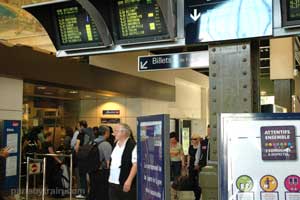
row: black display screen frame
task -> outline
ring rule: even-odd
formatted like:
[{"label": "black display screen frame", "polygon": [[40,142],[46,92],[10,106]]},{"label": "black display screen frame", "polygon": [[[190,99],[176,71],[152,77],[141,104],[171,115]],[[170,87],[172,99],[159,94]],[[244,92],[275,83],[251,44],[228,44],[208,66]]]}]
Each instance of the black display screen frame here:
[{"label": "black display screen frame", "polygon": [[[130,45],[141,44],[167,41],[171,41],[173,40],[170,36],[167,25],[167,23],[162,14],[162,17],[164,21],[165,29],[167,33],[160,33],[153,35],[130,36],[127,38],[121,36],[120,24],[121,24],[120,20],[119,15],[117,4],[117,0],[113,0],[111,5],[112,13],[111,17],[112,21],[113,37],[116,44],[121,45],[125,45],[123,46]],[[159,11],[162,13],[162,10]]]},{"label": "black display screen frame", "polygon": [[57,50],[69,50],[84,49],[97,48],[101,47],[105,47],[101,37],[98,30],[98,36],[99,34],[100,41],[94,42],[84,42],[72,44],[62,44],[61,39],[61,34],[59,28],[57,16],[56,12],[58,8],[59,9],[60,9],[72,7],[79,7],[79,9],[83,9],[88,15],[88,12],[78,3],[74,1],[69,1],[71,2],[65,2],[62,4],[54,4],[51,6],[51,10],[53,22],[54,31],[56,36],[56,44]]},{"label": "black display screen frame", "polygon": [[299,27],[300,27],[300,19],[291,20],[288,16],[289,16],[289,0],[281,0],[280,3],[281,1],[281,5],[282,21],[282,27],[288,28]]}]

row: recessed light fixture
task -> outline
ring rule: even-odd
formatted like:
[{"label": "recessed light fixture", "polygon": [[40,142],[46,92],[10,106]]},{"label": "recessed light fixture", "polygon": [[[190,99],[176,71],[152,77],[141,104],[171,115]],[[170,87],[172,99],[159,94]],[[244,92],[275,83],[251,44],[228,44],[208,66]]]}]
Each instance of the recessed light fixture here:
[{"label": "recessed light fixture", "polygon": [[69,91],[70,94],[78,94],[78,91],[74,90]]},{"label": "recessed light fixture", "polygon": [[261,96],[266,96],[267,92],[266,91],[262,91],[260,92]]},{"label": "recessed light fixture", "polygon": [[45,95],[53,95],[53,93],[51,92],[44,92]]},{"label": "recessed light fixture", "polygon": [[40,90],[44,90],[48,87],[42,86],[38,86],[37,89]]}]

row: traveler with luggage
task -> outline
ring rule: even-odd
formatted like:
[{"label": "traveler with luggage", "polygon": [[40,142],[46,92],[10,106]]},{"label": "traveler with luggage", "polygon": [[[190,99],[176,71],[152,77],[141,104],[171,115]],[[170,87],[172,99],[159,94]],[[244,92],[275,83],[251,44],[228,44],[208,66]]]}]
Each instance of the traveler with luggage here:
[{"label": "traveler with luggage", "polygon": [[97,165],[98,169],[96,169],[93,171],[89,172],[90,182],[90,187],[89,200],[109,200],[108,193],[108,179],[109,173],[110,159],[112,151],[112,147],[110,143],[107,141],[109,137],[110,133],[110,129],[106,126],[100,126],[97,132],[96,133],[96,137],[97,137],[94,141],[94,142],[97,146],[98,150],[98,160],[99,164],[95,163],[89,163],[89,165]]}]

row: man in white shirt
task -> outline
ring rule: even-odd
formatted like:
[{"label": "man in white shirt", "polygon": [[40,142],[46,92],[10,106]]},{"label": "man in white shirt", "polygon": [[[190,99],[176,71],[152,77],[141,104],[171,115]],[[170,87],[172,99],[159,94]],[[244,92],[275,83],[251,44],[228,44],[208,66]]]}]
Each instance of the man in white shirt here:
[{"label": "man in white shirt", "polygon": [[136,187],[137,162],[137,152],[135,142],[133,139],[129,139],[132,132],[130,128],[127,124],[118,124],[115,129],[114,133],[117,141],[118,141],[112,153],[111,157],[111,161],[109,183],[109,192],[110,200],[137,200]]}]

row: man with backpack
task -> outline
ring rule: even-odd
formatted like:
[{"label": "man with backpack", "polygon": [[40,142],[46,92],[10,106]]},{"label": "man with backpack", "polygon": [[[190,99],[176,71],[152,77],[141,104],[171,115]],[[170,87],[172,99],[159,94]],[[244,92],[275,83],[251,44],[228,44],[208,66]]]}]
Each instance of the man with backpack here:
[{"label": "man with backpack", "polygon": [[88,163],[93,166],[97,166],[97,169],[93,170],[94,171],[89,172],[90,180],[90,187],[89,200],[109,200],[108,191],[109,187],[108,182],[109,171],[111,152],[112,154],[112,148],[111,144],[107,141],[110,135],[110,131],[109,127],[105,126],[100,126],[97,133],[96,137],[98,137],[94,140],[94,144],[96,144],[98,152],[98,158],[98,163]]},{"label": "man with backpack", "polygon": [[92,140],[93,142],[94,138],[93,133],[91,128],[88,128],[88,125],[86,121],[84,120],[83,120],[79,122],[79,132],[76,143],[75,148],[76,153],[76,157],[78,165],[79,172],[80,182],[79,194],[75,198],[84,199],[87,193],[87,176],[88,170],[86,164],[83,160],[85,157],[81,152],[80,154],[81,149],[84,150],[83,146],[88,145]]}]

